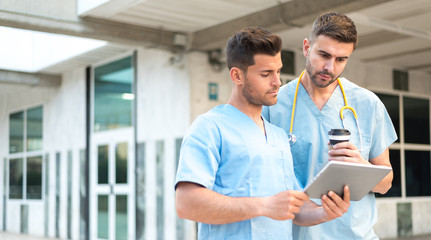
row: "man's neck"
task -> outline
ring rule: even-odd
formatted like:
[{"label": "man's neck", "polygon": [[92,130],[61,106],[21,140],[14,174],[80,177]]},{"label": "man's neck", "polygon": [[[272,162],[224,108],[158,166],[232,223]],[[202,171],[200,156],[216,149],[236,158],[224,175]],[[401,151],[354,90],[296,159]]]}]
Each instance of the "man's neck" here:
[{"label": "man's neck", "polygon": [[318,87],[314,84],[309,76],[306,71],[301,80],[301,83],[314,103],[320,111],[323,108],[331,96],[333,92],[336,88],[338,84],[338,81],[334,81],[333,83],[326,87],[322,88]]}]

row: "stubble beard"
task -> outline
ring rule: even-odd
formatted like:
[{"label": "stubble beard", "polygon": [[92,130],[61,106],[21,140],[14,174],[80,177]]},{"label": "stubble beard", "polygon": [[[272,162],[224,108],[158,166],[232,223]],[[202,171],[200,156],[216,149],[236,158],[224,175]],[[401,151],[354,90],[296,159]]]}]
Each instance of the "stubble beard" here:
[{"label": "stubble beard", "polygon": [[[270,106],[276,104],[277,100],[277,97],[269,99],[264,98],[266,97],[259,98],[254,95],[254,90],[251,88],[249,82],[248,84],[248,79],[246,79],[242,92],[243,95],[246,99],[249,104],[255,106],[262,106],[262,105],[266,106]],[[271,89],[271,91],[278,89],[278,88],[274,89]]]},{"label": "stubble beard", "polygon": [[[311,80],[315,86],[319,88],[323,88],[327,87],[337,80],[338,77],[334,77],[334,76],[335,75],[331,74],[325,70],[317,72],[314,75],[313,72],[314,69],[310,62],[309,58],[307,58],[306,61],[306,70]],[[332,79],[328,82],[321,81],[320,83],[317,79],[318,75],[318,74],[329,75],[331,78]]]}]

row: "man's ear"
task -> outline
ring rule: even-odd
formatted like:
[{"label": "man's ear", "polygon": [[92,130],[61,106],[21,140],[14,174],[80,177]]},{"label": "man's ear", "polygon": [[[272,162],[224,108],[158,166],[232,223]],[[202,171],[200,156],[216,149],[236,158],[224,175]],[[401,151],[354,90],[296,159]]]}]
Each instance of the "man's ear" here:
[{"label": "man's ear", "polygon": [[311,47],[311,43],[310,43],[309,39],[305,38],[303,42],[303,53],[306,58],[307,58],[310,52]]},{"label": "man's ear", "polygon": [[232,67],[230,71],[230,75],[231,79],[234,83],[236,85],[242,85],[243,83],[244,75],[243,71],[236,67]]}]

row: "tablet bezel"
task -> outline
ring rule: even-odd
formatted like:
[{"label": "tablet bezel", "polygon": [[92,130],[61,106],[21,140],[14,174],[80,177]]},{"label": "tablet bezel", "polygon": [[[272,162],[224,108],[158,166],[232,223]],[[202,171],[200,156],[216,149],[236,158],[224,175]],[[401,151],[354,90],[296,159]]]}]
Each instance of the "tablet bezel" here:
[{"label": "tablet bezel", "polygon": [[326,194],[331,190],[338,194],[339,196],[343,196],[343,186],[348,184],[350,191],[351,201],[357,201],[361,199],[375,187],[393,168],[387,166],[373,165],[336,161],[329,161],[308,185],[304,190],[310,198],[321,198],[322,195]]}]

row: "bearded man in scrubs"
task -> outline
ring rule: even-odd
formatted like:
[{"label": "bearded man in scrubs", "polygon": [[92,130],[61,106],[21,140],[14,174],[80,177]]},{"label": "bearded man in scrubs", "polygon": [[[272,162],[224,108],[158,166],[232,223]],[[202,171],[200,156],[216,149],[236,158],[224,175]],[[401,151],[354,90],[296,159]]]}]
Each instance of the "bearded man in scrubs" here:
[{"label": "bearded man in scrubs", "polygon": [[[306,59],[306,67],[299,85],[292,129],[290,130],[292,110],[298,79],[293,80],[281,88],[277,105],[263,108],[263,116],[270,122],[282,128],[288,133],[292,132],[296,137],[296,142],[291,145],[295,173],[302,187],[307,185],[327,162],[333,160],[379,165],[390,166],[388,147],[395,141],[397,137],[390,118],[384,106],[377,96],[371,92],[358,86],[344,78],[340,78],[348,102],[356,111],[362,137],[362,141],[353,115],[348,111],[344,112],[344,127],[351,132],[350,142],[340,143],[334,146],[334,150],[328,151],[328,132],[332,129],[343,128],[340,111],[344,104],[343,96],[337,79],[343,71],[350,56],[356,47],[357,43],[357,32],[353,21],[345,15],[336,13],[326,13],[318,17],[314,22],[310,36],[303,41],[303,53]],[[329,222],[309,227],[293,226],[293,233],[294,239],[317,239],[321,240],[338,239],[361,240],[378,239],[373,230],[377,215],[374,193],[370,193],[359,201],[352,201],[348,212],[341,217]],[[385,178],[374,187],[371,191],[383,194],[390,189],[393,176],[391,171]]]},{"label": "bearded man in scrubs", "polygon": [[176,209],[179,217],[198,222],[198,238],[203,240],[238,239],[255,240],[270,239],[276,240],[285,239],[292,239],[292,218],[294,223],[307,226],[324,222],[341,216],[347,211],[350,204],[350,193],[347,186],[344,190],[344,200],[333,192],[321,197],[322,206],[309,201],[308,196],[299,189],[293,170],[292,159],[286,133],[281,129],[269,123],[261,117],[262,105],[272,105],[276,103],[280,83],[280,71],[282,67],[281,54],[281,38],[260,27],[251,27],[240,31],[230,38],[226,46],[227,63],[234,86],[231,96],[227,104],[216,107],[196,119],[186,133],[181,148],[179,165],[176,180]]}]

